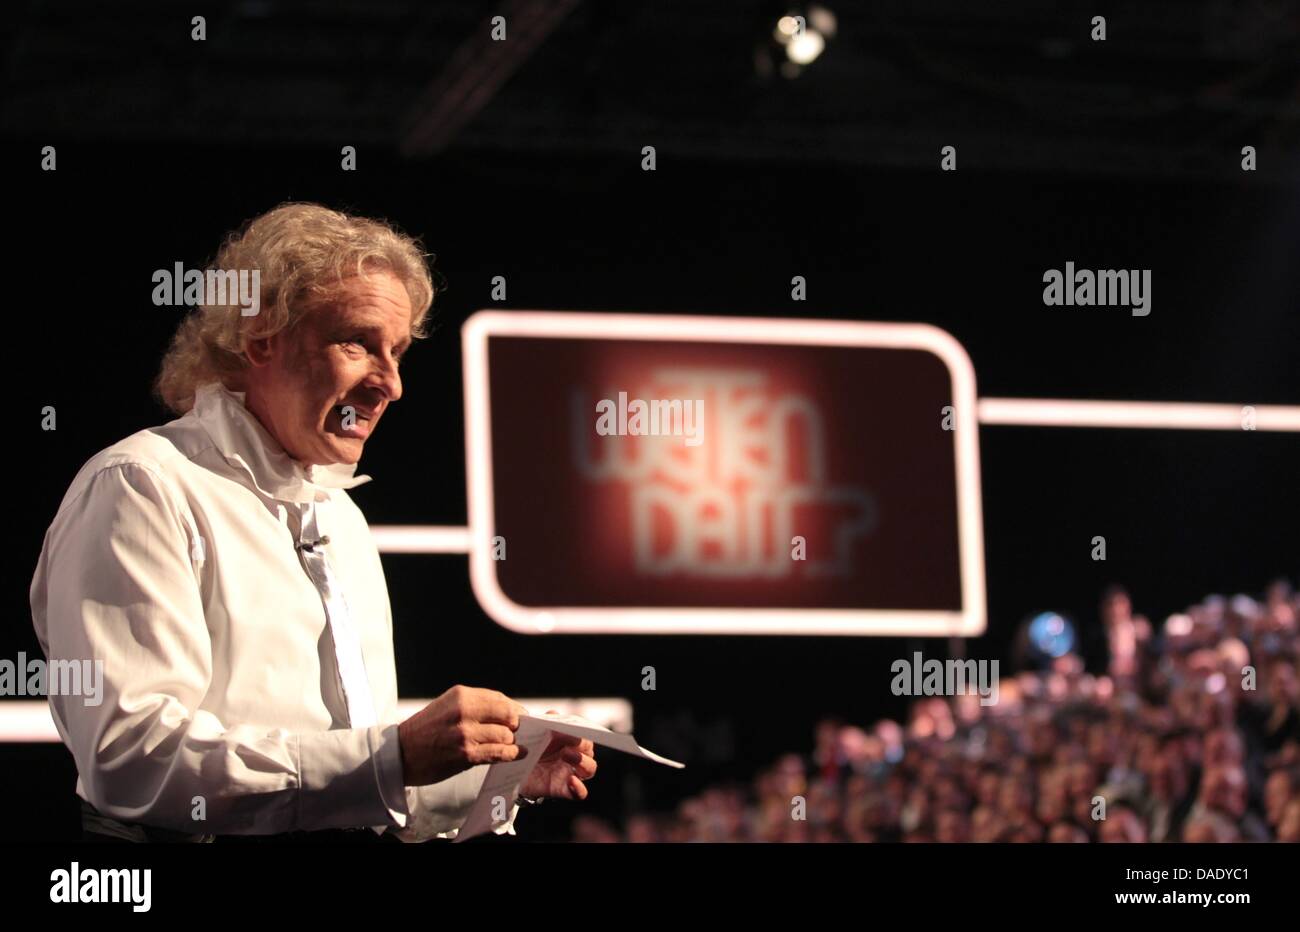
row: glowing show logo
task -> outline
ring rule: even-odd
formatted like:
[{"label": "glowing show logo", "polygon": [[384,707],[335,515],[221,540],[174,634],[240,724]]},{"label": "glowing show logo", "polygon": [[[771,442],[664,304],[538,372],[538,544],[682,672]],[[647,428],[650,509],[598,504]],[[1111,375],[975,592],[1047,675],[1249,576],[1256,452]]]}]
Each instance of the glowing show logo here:
[{"label": "glowing show logo", "polygon": [[845,577],[854,573],[853,545],[876,528],[879,515],[875,498],[865,488],[833,481],[828,474],[824,419],[818,407],[804,394],[774,391],[762,370],[682,367],[653,368],[633,395],[638,398],[691,398],[710,409],[709,426],[701,444],[688,445],[668,434],[605,433],[592,429],[593,398],[608,398],[613,392],[572,391],[572,452],[581,478],[592,485],[622,484],[627,492],[629,543],[638,575],[719,578]]},{"label": "glowing show logo", "polygon": [[595,430],[599,436],[683,436],[686,446],[699,446],[702,442],[704,415],[704,404],[702,400],[682,399],[653,399],[648,401],[637,398],[629,401],[626,392],[619,392],[617,402],[612,399],[603,399],[597,402],[595,408],[596,413]]}]

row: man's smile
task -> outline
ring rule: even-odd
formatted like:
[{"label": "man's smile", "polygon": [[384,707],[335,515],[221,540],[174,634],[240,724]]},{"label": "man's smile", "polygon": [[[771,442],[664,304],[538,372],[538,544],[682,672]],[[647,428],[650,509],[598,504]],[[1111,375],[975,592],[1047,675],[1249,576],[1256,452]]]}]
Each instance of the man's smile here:
[{"label": "man's smile", "polygon": [[378,419],[380,408],[354,403],[345,403],[332,407],[326,422],[326,428],[328,432],[346,437],[365,440],[369,436],[373,425]]}]

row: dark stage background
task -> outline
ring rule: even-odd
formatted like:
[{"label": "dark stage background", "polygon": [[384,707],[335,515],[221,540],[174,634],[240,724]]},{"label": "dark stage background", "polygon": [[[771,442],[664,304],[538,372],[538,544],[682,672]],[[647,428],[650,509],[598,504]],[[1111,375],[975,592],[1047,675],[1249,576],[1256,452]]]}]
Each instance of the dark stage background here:
[{"label": "dark stage background", "polygon": [[[928,322],[950,331],[972,355],[981,396],[1300,404],[1300,191],[1295,182],[1296,151],[1250,126],[1194,135],[1204,164],[1220,158],[1223,171],[1176,170],[1165,149],[1185,138],[1147,126],[1143,154],[1090,169],[1082,155],[1057,171],[1051,157],[1073,137],[1102,148],[1124,134],[1108,116],[1061,124],[991,106],[1016,131],[996,147],[924,110],[891,127],[887,144],[834,136],[839,98],[869,95],[870,85],[827,49],[828,74],[809,69],[801,85],[687,92],[706,69],[697,59],[678,75],[671,56],[708,54],[698,37],[680,51],[660,23],[623,10],[572,85],[558,78],[602,15],[582,10],[438,153],[403,156],[384,112],[344,100],[334,130],[322,129],[322,100],[308,95],[271,130],[251,90],[281,93],[298,73],[289,44],[279,73],[251,63],[236,82],[215,59],[193,70],[186,15],[171,45],[153,35],[134,49],[154,56],[131,72],[129,45],[90,59],[62,110],[31,75],[52,53],[38,33],[15,52],[3,150],[10,285],[10,451],[4,458],[9,504],[0,657],[39,653],[26,594],[44,533],[73,474],[97,449],[168,418],[148,390],[180,309],[153,307],[151,270],[208,261],[226,230],[284,200],[310,200],[392,220],[422,238],[447,286],[435,303],[438,328],[404,363],[405,394],[368,445],[360,469],[376,479],[353,494],[372,524],[462,525],[466,519],[459,324],[490,301],[490,278],[508,278],[508,307]],[[1300,582],[1300,503],[1295,434],[985,427],[980,432],[990,627],[968,653],[1008,659],[1014,629],[1028,614],[1054,608],[1090,628],[1105,585],[1128,585],[1137,610],[1159,620],[1209,593],[1257,592],[1278,575]],[[889,662],[919,646],[894,638],[518,636],[492,624],[470,594],[465,556],[387,556],[401,694],[432,697],[457,682],[523,695],[623,696],[633,702],[638,739],[689,768],[667,776],[607,753],[587,807],[614,818],[627,806],[669,807],[703,784],[747,776],[782,752],[808,750],[815,720],[830,713],[863,724],[905,708],[889,691]],[[0,836],[75,832],[72,759],[61,746],[0,745]],[[1152,314],[1136,319],[1123,308],[1044,308],[1041,275],[1071,259],[1081,268],[1151,268]],[[209,99],[200,81],[241,86],[225,111],[150,122],[161,109]],[[756,129],[771,120],[809,143],[746,148],[729,128]],[[143,112],[133,112],[120,82],[93,89],[94,70],[137,73]],[[1262,177],[1238,171],[1239,150],[1256,135],[1274,170]],[[553,807],[530,823],[537,837],[560,832],[577,807]],[[661,92],[637,91],[623,71],[650,61]],[[576,103],[520,119],[549,90]],[[959,145],[959,171],[938,171],[938,146]],[[375,98],[398,90],[360,71],[351,76]],[[58,146],[58,171],[39,171],[41,145]],[[340,171],[340,146],[358,145],[358,171]],[[611,123],[622,92],[641,119]],[[994,69],[1012,53],[991,42],[982,65]],[[302,73],[348,85],[314,58]],[[790,301],[791,276],[807,277],[808,301]],[[641,171],[641,146],[657,146],[657,171]],[[57,408],[58,431],[39,429],[43,405]],[[657,691],[640,690],[642,666],[657,668]],[[1090,559],[1092,536],[1106,536],[1108,560]],[[1139,49],[1129,49],[1127,80],[1138,81]],[[713,10],[699,22],[721,29],[732,20]],[[81,21],[81,42],[92,44],[93,18]]]}]

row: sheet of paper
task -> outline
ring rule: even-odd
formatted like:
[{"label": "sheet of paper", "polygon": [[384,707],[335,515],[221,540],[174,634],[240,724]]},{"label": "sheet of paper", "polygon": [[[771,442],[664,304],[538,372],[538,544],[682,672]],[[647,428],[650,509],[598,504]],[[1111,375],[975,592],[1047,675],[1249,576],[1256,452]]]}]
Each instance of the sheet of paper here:
[{"label": "sheet of paper", "polygon": [[454,840],[458,842],[495,829],[507,819],[493,818],[499,815],[509,816],[521,787],[556,733],[588,739],[597,745],[608,747],[678,769],[684,768],[684,764],[664,758],[640,746],[631,734],[617,733],[575,715],[547,713],[543,715],[522,715],[515,736],[515,743],[527,749],[527,756],[521,760],[492,764],[489,768],[480,792]]}]

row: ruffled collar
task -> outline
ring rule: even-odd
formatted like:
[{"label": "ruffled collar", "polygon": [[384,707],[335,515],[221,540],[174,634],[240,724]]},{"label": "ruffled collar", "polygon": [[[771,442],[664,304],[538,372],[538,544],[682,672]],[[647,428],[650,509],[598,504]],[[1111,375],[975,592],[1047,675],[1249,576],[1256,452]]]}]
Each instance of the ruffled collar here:
[{"label": "ruffled collar", "polygon": [[302,465],[291,457],[245,406],[245,393],[231,391],[219,383],[211,382],[198,387],[191,415],[199,420],[224,458],[247,473],[254,489],[274,500],[300,503],[316,501],[326,489],[350,489],[372,480],[368,475],[355,476],[356,464]]}]

